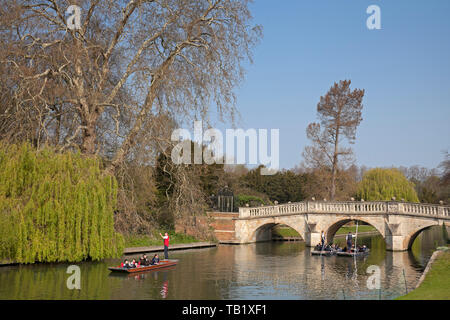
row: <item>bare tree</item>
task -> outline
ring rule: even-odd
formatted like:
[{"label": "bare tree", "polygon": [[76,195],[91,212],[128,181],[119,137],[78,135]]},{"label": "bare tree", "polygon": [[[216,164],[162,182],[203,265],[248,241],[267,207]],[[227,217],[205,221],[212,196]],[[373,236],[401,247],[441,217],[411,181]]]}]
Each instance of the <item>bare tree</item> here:
[{"label": "bare tree", "polygon": [[24,132],[38,143],[51,141],[65,148],[78,147],[86,154],[98,153],[111,158],[109,170],[114,170],[133,155],[143,136],[142,132],[161,114],[168,113],[177,123],[193,117],[207,118],[211,105],[217,106],[219,114],[233,118],[236,114],[234,88],[241,80],[244,73],[242,62],[251,58],[251,50],[261,36],[261,27],[250,25],[251,17],[248,7],[249,0],[80,0],[75,3],[82,9],[81,26],[77,29],[70,28],[66,11],[70,4],[63,0],[1,1],[0,37],[2,41],[0,57],[4,70],[3,76],[12,75],[8,80],[8,106],[2,106],[0,122],[10,129],[3,132],[22,137]]},{"label": "bare tree", "polygon": [[329,172],[329,184],[330,188],[329,193],[330,199],[334,201],[336,194],[336,179],[340,160],[350,160],[352,156],[352,152],[351,148],[342,146],[342,142],[345,138],[349,144],[353,144],[356,138],[356,130],[362,119],[361,111],[363,107],[362,102],[364,94],[364,90],[356,89],[352,91],[350,88],[351,80],[344,80],[334,84],[326,95],[321,97],[317,107],[317,112],[320,123],[313,123],[309,124],[306,131],[308,139],[312,140],[312,145],[305,147],[303,154],[307,165],[313,168],[322,169],[322,172]]}]

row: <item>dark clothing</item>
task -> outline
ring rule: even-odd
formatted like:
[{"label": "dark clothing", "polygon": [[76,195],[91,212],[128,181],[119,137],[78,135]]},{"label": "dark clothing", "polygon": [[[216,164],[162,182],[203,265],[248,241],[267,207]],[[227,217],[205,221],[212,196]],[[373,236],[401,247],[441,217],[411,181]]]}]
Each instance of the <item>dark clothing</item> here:
[{"label": "dark clothing", "polygon": [[350,234],[349,233],[346,237],[347,244],[347,248],[350,250],[352,246],[352,240],[353,236]]},{"label": "dark clothing", "polygon": [[168,246],[165,245],[164,248],[164,254],[165,260],[168,260],[169,259],[168,252]]},{"label": "dark clothing", "polygon": [[140,265],[147,266],[149,265],[149,260],[144,258],[141,258],[140,261]]},{"label": "dark clothing", "polygon": [[154,257],[151,262],[152,266],[153,265],[157,263],[159,263],[160,260],[158,256],[158,258]]}]

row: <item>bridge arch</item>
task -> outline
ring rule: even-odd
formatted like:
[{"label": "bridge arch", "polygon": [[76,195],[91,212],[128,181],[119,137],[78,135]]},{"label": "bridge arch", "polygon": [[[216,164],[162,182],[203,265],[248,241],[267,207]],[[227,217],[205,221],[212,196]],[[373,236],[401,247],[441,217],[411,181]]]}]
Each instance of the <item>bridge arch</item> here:
[{"label": "bridge arch", "polygon": [[415,240],[419,234],[428,229],[434,226],[439,226],[439,223],[436,221],[431,221],[427,223],[415,228],[405,237],[403,246],[409,250],[410,250]]},{"label": "bridge arch", "polygon": [[[363,222],[375,228],[382,236],[386,243],[386,232],[384,222],[383,224],[377,221],[373,221],[370,219],[360,218],[358,217],[357,219],[353,218],[344,218],[335,220],[335,221],[328,225],[328,227],[323,230],[326,233],[327,243],[329,243],[333,242],[333,240],[338,230],[343,226],[348,223],[352,221],[358,221]],[[318,231],[321,232],[321,230]]]},{"label": "bridge arch", "polygon": [[263,221],[255,224],[252,228],[253,230],[250,236],[250,241],[255,242],[268,241],[272,239],[271,232],[272,228],[278,225],[285,225],[291,228],[297,232],[304,241],[305,239],[305,234],[304,230],[294,223],[290,221],[286,221],[285,219],[278,219],[270,221]]}]

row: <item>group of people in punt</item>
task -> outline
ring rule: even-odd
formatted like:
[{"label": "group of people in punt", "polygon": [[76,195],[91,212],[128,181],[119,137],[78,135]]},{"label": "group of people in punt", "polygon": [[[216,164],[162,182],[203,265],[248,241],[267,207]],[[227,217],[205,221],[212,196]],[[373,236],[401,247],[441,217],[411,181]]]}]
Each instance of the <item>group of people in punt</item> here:
[{"label": "group of people in punt", "polygon": [[335,244],[331,243],[327,245],[325,243],[325,234],[323,230],[321,233],[321,242],[315,246],[314,250],[319,251],[326,251],[347,252],[363,252],[367,251],[367,249],[366,245],[361,246],[357,246],[355,249],[355,244],[352,243],[355,236],[350,231],[346,236],[346,242],[347,246],[343,248],[340,248],[338,244]]},{"label": "group of people in punt", "polygon": [[[143,254],[137,263],[135,259],[134,258],[131,262],[127,259],[125,259],[123,263],[121,263],[120,267],[123,268],[134,268],[159,264],[160,260],[158,254],[155,254],[151,260],[152,261],[148,260],[146,254]],[[162,238],[164,242],[164,259],[167,260],[169,259],[168,253],[169,241],[169,236],[167,232],[163,236],[160,232],[160,235]]]},{"label": "group of people in punt", "polygon": [[155,254],[151,260],[148,259],[146,254],[143,254],[137,263],[135,259],[134,258],[131,262],[127,259],[125,259],[123,263],[122,262],[120,268],[127,268],[127,269],[131,268],[135,268],[153,265],[159,264],[160,260],[158,254]]}]

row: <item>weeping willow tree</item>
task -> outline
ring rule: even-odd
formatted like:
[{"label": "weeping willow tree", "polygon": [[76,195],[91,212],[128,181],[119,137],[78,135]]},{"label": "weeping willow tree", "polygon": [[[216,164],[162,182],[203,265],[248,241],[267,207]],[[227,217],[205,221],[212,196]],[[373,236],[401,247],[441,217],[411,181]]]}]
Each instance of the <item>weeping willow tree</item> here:
[{"label": "weeping willow tree", "polygon": [[358,187],[357,196],[360,199],[364,199],[369,201],[384,200],[391,200],[393,196],[398,200],[402,200],[410,202],[419,202],[417,194],[414,188],[414,184],[407,180],[407,179],[402,172],[396,169],[391,169],[375,168],[366,172]]},{"label": "weeping willow tree", "polygon": [[66,261],[75,262],[88,259],[97,260],[120,255],[123,247],[123,237],[114,231],[114,209],[116,205],[117,185],[115,178],[102,172],[100,160],[94,157],[85,157],[78,153],[57,153],[48,146],[36,152],[29,144],[11,145],[0,143],[0,259],[6,259],[22,263]]}]

